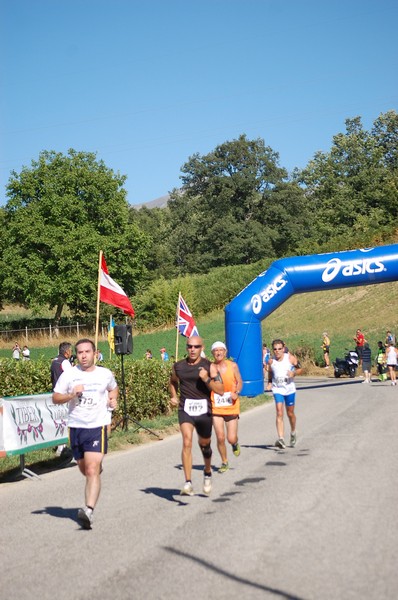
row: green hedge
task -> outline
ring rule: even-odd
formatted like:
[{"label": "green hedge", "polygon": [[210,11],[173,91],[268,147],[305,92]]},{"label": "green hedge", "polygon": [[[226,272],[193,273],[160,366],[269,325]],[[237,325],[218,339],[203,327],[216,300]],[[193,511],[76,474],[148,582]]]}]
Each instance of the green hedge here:
[{"label": "green hedge", "polygon": [[160,278],[154,282],[144,291],[134,297],[132,301],[136,313],[135,326],[140,331],[172,325],[175,321],[177,303],[179,291],[187,303],[193,315],[197,318],[216,310],[223,309],[237,294],[263,271],[268,268],[272,260],[266,258],[254,264],[214,268],[209,273],[202,275],[189,275],[170,280]]},{"label": "green hedge", "polygon": [[[127,411],[129,416],[135,419],[151,418],[168,412],[169,393],[168,388],[171,366],[158,361],[136,360],[124,360],[124,367]],[[51,391],[51,384],[49,364],[48,360],[26,361],[16,361],[12,359],[0,360],[0,397],[47,393]],[[115,413],[115,417],[121,417],[123,409],[121,362],[115,359],[104,364],[114,372],[120,389],[119,406]]]}]

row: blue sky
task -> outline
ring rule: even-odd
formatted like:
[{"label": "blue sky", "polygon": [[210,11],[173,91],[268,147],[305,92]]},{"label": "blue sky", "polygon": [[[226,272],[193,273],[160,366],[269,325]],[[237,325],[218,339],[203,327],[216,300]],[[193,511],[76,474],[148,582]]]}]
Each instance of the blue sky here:
[{"label": "blue sky", "polygon": [[345,130],[345,119],[360,115],[367,129],[380,114],[397,107],[397,37],[398,5],[394,0],[9,0],[0,0],[0,83],[0,204],[6,203],[5,187],[11,172],[30,165],[43,149],[66,153],[69,148],[97,153],[107,166],[127,176],[126,186],[129,204],[144,203],[164,195],[180,184],[180,168],[195,152],[204,155],[222,143],[245,133],[250,139],[261,138],[280,156],[280,165],[290,170],[305,166],[317,150],[330,150],[333,135]]}]

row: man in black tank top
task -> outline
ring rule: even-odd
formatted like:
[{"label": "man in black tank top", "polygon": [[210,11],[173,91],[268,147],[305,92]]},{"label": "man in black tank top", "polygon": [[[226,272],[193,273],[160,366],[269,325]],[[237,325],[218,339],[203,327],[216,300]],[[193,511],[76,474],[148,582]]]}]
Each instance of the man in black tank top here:
[{"label": "man in black tank top", "polygon": [[211,490],[211,458],[212,454],[211,445],[211,437],[212,423],[210,395],[211,390],[222,395],[224,391],[222,382],[218,377],[218,373],[215,365],[201,355],[204,348],[202,337],[194,336],[187,340],[187,349],[188,357],[174,364],[169,386],[171,398],[170,402],[172,406],[178,406],[178,412],[180,428],[183,440],[182,461],[185,478],[185,483],[180,495],[194,495],[191,478],[192,466],[192,450],[193,432],[196,428],[199,443],[204,459],[204,479],[203,490],[205,494],[209,494]]}]

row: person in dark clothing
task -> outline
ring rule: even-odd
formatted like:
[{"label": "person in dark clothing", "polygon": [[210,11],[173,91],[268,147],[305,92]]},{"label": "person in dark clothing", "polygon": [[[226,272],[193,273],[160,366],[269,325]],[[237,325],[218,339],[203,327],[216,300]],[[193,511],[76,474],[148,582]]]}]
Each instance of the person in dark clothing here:
[{"label": "person in dark clothing", "polygon": [[[51,367],[51,373],[52,391],[54,391],[55,386],[61,374],[70,368],[72,368],[71,360],[72,354],[72,344],[68,342],[63,342],[59,345],[58,356],[52,360]],[[72,460],[72,451],[64,444],[54,447],[54,451],[59,455],[66,456]]]},{"label": "person in dark clothing", "polygon": [[188,339],[186,348],[188,353],[187,358],[174,363],[169,385],[171,406],[178,407],[179,424],[183,440],[182,462],[185,478],[185,483],[180,495],[194,495],[191,478],[192,466],[192,450],[193,432],[196,430],[204,461],[204,477],[203,490],[206,495],[210,494],[212,485],[211,457],[212,453],[211,444],[212,422],[210,391],[220,394],[224,393],[224,385],[219,379],[218,372],[215,364],[202,357],[201,353],[204,349],[203,340],[198,336],[193,336]]},{"label": "person in dark clothing", "polygon": [[361,383],[371,383],[371,350],[369,345],[368,342],[365,342],[362,351],[362,369],[364,374],[365,380]]},{"label": "person in dark clothing", "polygon": [[68,342],[62,342],[59,346],[58,356],[52,360],[51,367],[51,373],[52,389],[54,389],[55,385],[59,378],[62,373],[66,370],[72,367],[70,360],[72,356],[72,344]]},{"label": "person in dark clothing", "polygon": [[387,378],[386,354],[386,349],[382,341],[378,341],[378,346],[377,350],[376,363],[378,373],[378,377],[380,381],[385,381]]}]

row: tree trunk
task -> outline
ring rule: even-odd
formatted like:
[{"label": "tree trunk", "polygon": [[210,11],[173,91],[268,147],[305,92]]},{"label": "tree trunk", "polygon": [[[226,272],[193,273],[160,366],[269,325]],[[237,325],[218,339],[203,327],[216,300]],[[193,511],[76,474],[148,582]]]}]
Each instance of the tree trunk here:
[{"label": "tree trunk", "polygon": [[59,324],[63,308],[63,303],[59,303],[57,306],[56,311],[54,318],[54,334],[57,339],[59,336]]}]

